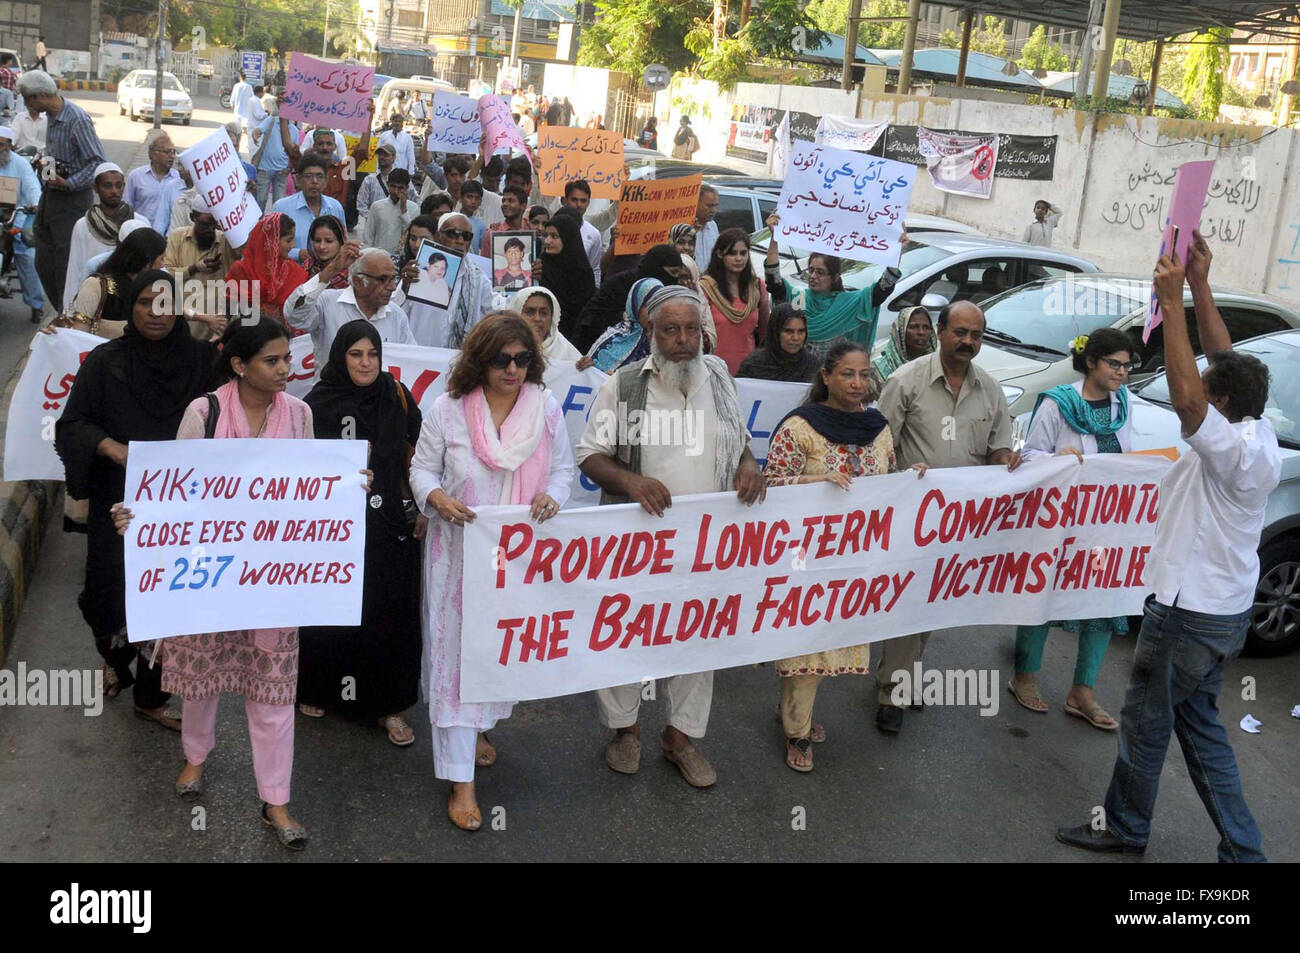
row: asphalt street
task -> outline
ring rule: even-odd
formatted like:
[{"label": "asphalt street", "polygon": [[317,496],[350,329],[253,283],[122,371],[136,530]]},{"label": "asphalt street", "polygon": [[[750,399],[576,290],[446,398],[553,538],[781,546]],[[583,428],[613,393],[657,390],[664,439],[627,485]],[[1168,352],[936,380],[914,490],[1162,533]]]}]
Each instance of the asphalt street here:
[{"label": "asphalt street", "polygon": [[[301,856],[282,850],[260,820],[241,702],[224,698],[200,816],[171,792],[182,758],[179,736],[133,716],[129,690],[91,718],[75,708],[0,707],[0,861],[696,860],[815,861],[1098,861],[1102,863],[1214,862],[1217,835],[1191,785],[1176,741],[1165,764],[1152,837],[1144,859],[1097,858],[1054,842],[1056,824],[1083,821],[1103,798],[1115,753],[1115,738],[1061,712],[1074,664],[1074,639],[1058,631],[1049,640],[1039,681],[1054,710],[1041,716],[1017,706],[1005,687],[1013,663],[1011,628],[986,626],[937,632],[926,655],[928,667],[986,669],[995,680],[997,713],[983,716],[976,707],[933,708],[907,716],[902,735],[889,738],[874,729],[875,678],[846,676],[823,683],[816,714],[829,736],[815,751],[815,772],[805,775],[787,769],[776,711],[779,685],[769,665],[718,672],[708,736],[701,744],[720,778],[711,790],[692,790],[653,748],[664,717],[662,700],[643,707],[644,753],[638,776],[616,775],[602,763],[607,734],[597,723],[593,697],[580,695],[523,704],[492,734],[501,757],[478,777],[485,829],[469,836],[446,820],[447,785],[433,778],[427,714],[418,706],[407,713],[418,740],[406,750],[391,746],[380,728],[298,716],[292,809],[313,835]],[[1240,764],[1244,787],[1272,861],[1300,861],[1296,800],[1300,785],[1300,721],[1288,714],[1300,700],[1300,652],[1280,659],[1239,659],[1229,670],[1220,707]],[[6,667],[97,668],[99,661],[75,601],[83,576],[84,541],[50,526]],[[93,111],[110,157],[127,167],[147,129],[118,117],[110,94],[75,94],[75,100]],[[1118,717],[1131,663],[1135,635],[1113,641],[1097,685],[1100,701]],[[15,363],[32,330],[17,298],[0,302],[0,372]],[[167,127],[182,149],[225,121],[225,111],[201,108],[192,127]],[[1237,725],[1247,711],[1264,723],[1260,734],[1246,734]],[[1254,679],[1255,698],[1241,699],[1243,678]]]}]

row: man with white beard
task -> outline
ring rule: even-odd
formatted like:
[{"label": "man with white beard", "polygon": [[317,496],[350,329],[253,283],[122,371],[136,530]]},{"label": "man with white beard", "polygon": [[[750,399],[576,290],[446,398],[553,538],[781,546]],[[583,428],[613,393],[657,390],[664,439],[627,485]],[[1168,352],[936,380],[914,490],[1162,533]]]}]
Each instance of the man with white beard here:
[{"label": "man with white beard", "polygon": [[[747,446],[749,437],[739,408],[735,386],[723,360],[702,354],[701,341],[702,299],[689,288],[674,286],[657,289],[646,301],[651,327],[651,357],[624,366],[603,384],[594,401],[583,438],[577,445],[576,458],[584,474],[602,488],[602,504],[637,502],[652,516],[662,516],[675,495],[734,490],[747,506],[765,497],[765,485],[758,464]],[[661,751],[693,787],[707,787],[716,782],[714,770],[690,740],[704,737],[712,698],[713,672],[670,676],[663,685],[670,716],[660,739]],[[600,722],[617,733],[606,747],[606,763],[615,771],[631,775],[639,769],[640,749],[638,717],[643,685],[630,684],[597,691]]]}]

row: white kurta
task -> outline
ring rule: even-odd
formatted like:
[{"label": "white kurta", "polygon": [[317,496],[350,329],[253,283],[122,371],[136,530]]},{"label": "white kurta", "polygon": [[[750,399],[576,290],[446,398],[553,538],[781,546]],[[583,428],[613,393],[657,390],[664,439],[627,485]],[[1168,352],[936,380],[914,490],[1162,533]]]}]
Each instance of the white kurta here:
[{"label": "white kurta", "polygon": [[[91,258],[104,252],[111,252],[117,245],[100,242],[90,230],[84,216],[75,223],[68,248],[67,269],[62,304],[62,309],[66,311],[71,307],[84,276],[84,268]],[[136,212],[133,217],[143,224],[152,227],[150,220]]]},{"label": "white kurta", "polygon": [[[422,687],[429,700],[431,724],[437,727],[462,727],[487,730],[512,713],[512,702],[464,703],[460,697],[460,667],[463,557],[459,527],[443,520],[427,502],[428,495],[438,488],[470,508],[497,504],[506,475],[483,464],[473,451],[461,401],[442,394],[424,418],[410,473],[411,488],[421,510],[429,519],[424,566],[424,666]],[[552,395],[546,394],[545,422],[552,439],[551,467],[545,491],[562,507],[567,500],[573,481],[575,464],[561,409]],[[477,633],[488,638],[493,633]]]}]

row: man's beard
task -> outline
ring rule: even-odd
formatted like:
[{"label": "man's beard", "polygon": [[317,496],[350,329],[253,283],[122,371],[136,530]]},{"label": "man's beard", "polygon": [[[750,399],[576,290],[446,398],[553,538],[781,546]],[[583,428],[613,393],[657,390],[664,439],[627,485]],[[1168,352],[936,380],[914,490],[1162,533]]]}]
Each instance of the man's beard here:
[{"label": "man's beard", "polygon": [[659,347],[652,333],[650,339],[651,354],[655,361],[661,380],[668,389],[679,391],[684,397],[689,395],[693,381],[704,368],[702,347],[691,359],[675,362],[669,359]]}]

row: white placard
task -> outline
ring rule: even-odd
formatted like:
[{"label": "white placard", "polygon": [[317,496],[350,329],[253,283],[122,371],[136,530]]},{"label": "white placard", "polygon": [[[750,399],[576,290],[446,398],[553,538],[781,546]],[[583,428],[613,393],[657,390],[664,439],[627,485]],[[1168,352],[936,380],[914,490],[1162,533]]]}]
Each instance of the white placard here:
[{"label": "white placard", "polygon": [[64,467],[54,448],[54,430],[82,363],[91,350],[103,343],[105,339],[83,332],[63,328],[54,334],[36,334],[31,342],[28,360],[10,401],[5,432],[4,461],[4,480],[64,480]]},{"label": "white placard", "polygon": [[431,151],[464,154],[473,154],[479,151],[482,129],[479,117],[477,100],[445,91],[439,91],[435,93],[431,130],[426,146]]},{"label": "white placard", "polygon": [[237,151],[223,126],[183,153],[181,159],[192,179],[198,192],[204,199],[232,247],[239,248],[245,244],[251,229],[261,217],[262,212],[248,189],[248,179]]},{"label": "white placard", "polygon": [[990,198],[998,155],[999,137],[994,134],[979,136],[942,133],[918,126],[917,131],[918,152],[925,158],[932,183],[941,191],[986,199]]}]

